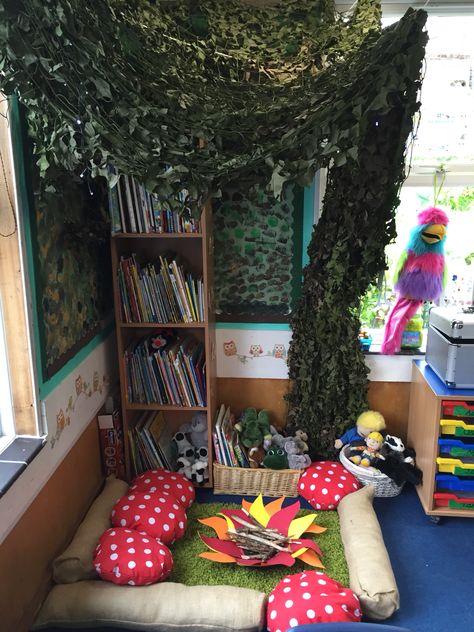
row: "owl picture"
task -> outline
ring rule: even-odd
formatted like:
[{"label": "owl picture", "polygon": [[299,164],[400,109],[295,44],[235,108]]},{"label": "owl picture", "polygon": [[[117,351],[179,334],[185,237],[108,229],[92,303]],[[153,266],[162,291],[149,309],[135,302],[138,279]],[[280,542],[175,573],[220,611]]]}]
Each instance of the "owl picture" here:
[{"label": "owl picture", "polygon": [[284,345],[285,344],[275,344],[272,353],[273,358],[282,359],[286,358],[286,349]]},{"label": "owl picture", "polygon": [[235,343],[232,339],[231,341],[223,343],[224,354],[227,356],[232,356],[237,354],[237,348]]},{"label": "owl picture", "polygon": [[255,344],[250,346],[249,352],[251,356],[256,357],[261,356],[259,355],[263,354],[263,350],[262,346],[258,344]]}]

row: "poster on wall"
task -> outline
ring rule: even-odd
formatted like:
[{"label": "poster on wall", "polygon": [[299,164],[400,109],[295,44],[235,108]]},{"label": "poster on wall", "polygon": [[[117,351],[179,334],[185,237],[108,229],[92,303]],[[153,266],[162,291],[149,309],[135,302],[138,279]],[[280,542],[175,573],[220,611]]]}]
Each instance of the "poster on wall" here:
[{"label": "poster on wall", "polygon": [[107,189],[104,182],[96,181],[75,182],[69,174],[64,173],[58,180],[60,185],[54,193],[43,192],[33,197],[31,227],[32,256],[34,265],[36,297],[43,381],[50,379],[70,359],[102,329],[112,313],[113,302],[112,298],[109,239],[110,231],[107,212]]}]

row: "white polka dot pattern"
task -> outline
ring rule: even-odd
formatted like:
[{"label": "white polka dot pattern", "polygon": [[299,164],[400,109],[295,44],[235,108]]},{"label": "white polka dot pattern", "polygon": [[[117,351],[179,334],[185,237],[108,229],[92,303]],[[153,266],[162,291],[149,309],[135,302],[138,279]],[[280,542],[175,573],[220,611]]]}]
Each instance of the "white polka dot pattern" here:
[{"label": "white polka dot pattern", "polygon": [[360,488],[360,483],[341,463],[332,461],[320,461],[311,464],[303,473],[300,478],[298,486],[299,494],[304,498],[315,508],[321,510],[332,510],[336,508],[342,498],[346,495]]},{"label": "white polka dot pattern", "polygon": [[102,535],[96,548],[93,560],[93,564],[98,574],[103,580],[112,582],[116,584],[127,584],[133,586],[148,585],[166,579],[171,573],[173,566],[173,560],[170,550],[161,542],[129,529],[116,528],[109,529]]},{"label": "white polka dot pattern", "polygon": [[297,626],[310,623],[339,622],[357,622],[361,620],[360,602],[354,593],[320,571],[306,571],[306,572],[290,575],[279,582],[269,596],[268,601],[269,605],[267,617],[267,626],[268,632],[274,632],[285,631]]},{"label": "white polka dot pattern", "polygon": [[[159,491],[152,493],[136,492],[121,498],[114,507],[114,512],[111,518],[112,526],[127,528],[142,532],[165,543],[170,544],[184,535],[187,523],[185,510],[169,492]],[[130,509],[125,509],[126,505]]]},{"label": "white polka dot pattern", "polygon": [[165,491],[173,495],[186,510],[194,502],[195,496],[195,490],[191,483],[181,474],[165,469],[157,469],[155,470],[148,470],[133,480],[130,489],[133,493],[137,492],[152,493],[160,491]]}]

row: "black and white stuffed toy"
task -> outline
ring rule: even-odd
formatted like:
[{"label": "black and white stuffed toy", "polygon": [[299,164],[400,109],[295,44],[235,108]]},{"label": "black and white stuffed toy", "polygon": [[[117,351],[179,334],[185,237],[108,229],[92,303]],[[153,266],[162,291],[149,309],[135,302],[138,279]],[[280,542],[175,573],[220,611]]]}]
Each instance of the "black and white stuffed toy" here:
[{"label": "black and white stuffed toy", "polygon": [[398,486],[405,482],[409,482],[418,485],[422,479],[422,473],[420,469],[415,466],[415,450],[406,447],[400,438],[390,435],[386,435],[381,451],[382,458],[378,460],[376,467],[383,473],[391,478]]}]

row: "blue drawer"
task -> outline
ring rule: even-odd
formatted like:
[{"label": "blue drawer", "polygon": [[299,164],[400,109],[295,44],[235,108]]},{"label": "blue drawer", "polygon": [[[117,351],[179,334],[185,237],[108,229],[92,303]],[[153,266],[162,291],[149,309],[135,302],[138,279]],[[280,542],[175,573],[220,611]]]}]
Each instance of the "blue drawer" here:
[{"label": "blue drawer", "polygon": [[474,492],[474,479],[459,478],[455,476],[448,474],[437,474],[435,478],[436,483],[436,487],[437,491],[444,490],[465,491]]},{"label": "blue drawer", "polygon": [[474,440],[465,438],[464,440],[458,439],[451,439],[441,438],[438,440],[439,448],[439,454],[442,455],[454,457],[461,457],[474,458]]}]

